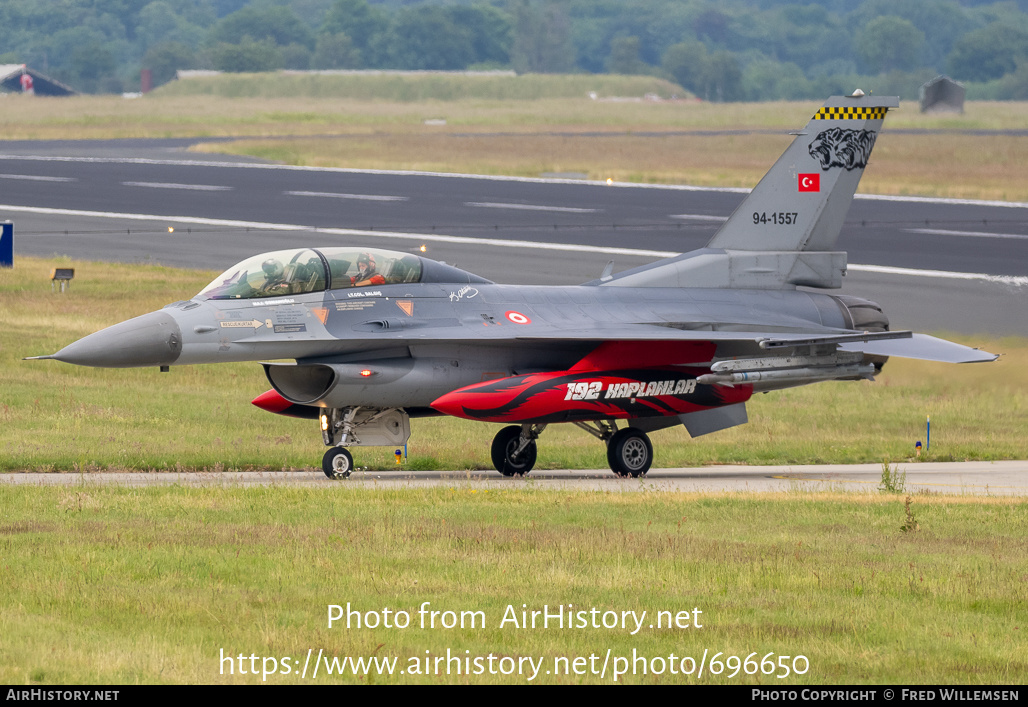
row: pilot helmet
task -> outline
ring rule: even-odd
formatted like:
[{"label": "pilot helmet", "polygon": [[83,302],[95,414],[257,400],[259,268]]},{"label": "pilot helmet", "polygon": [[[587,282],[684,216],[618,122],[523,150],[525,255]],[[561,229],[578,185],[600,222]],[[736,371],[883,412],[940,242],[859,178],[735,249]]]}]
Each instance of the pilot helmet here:
[{"label": "pilot helmet", "polygon": [[262,268],[265,274],[269,279],[280,278],[283,276],[284,271],[284,267],[281,262],[273,258],[269,258],[262,263]]},{"label": "pilot helmet", "polygon": [[369,269],[374,269],[376,264],[374,256],[367,252],[363,252],[358,256],[357,263],[359,267],[362,264],[367,264]]}]

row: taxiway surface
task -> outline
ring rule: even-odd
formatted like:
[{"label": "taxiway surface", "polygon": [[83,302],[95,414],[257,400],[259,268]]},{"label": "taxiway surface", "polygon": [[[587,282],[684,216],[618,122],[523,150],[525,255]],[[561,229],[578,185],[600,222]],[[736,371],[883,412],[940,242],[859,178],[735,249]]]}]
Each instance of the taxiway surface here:
[{"label": "taxiway surface", "polygon": [[[631,492],[681,491],[690,492],[842,491],[855,492],[875,492],[881,482],[882,466],[878,464],[852,465],[774,466],[721,466],[694,468],[652,469],[644,478],[628,479],[615,478],[609,470],[554,471],[538,470],[523,478],[505,478],[495,472],[467,471],[438,471],[356,472],[346,481],[330,481],[319,471],[283,472],[261,472],[59,473],[0,473],[0,483],[14,484],[76,486],[99,484],[138,486],[182,485],[187,486],[305,486],[329,489],[390,489],[410,487],[456,487],[496,491],[529,488]],[[917,463],[895,465],[898,473],[905,474],[905,492],[910,493],[935,493],[974,496],[1028,496],[1028,461],[998,461],[993,462]]]}]

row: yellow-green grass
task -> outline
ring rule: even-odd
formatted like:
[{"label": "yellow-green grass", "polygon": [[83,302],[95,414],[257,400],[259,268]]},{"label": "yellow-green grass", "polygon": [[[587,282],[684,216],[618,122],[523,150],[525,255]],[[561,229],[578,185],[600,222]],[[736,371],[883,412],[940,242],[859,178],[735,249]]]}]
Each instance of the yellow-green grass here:
[{"label": "yellow-green grass", "polygon": [[[0,102],[0,122],[6,139],[106,139],[124,137],[154,138],[167,137],[340,134],[392,126],[419,127],[428,119],[446,120],[446,127],[518,130],[548,129],[633,131],[646,130],[794,130],[803,127],[817,108],[818,101],[719,104],[694,101],[609,101],[578,98],[424,100],[413,102],[342,96],[231,98],[207,95],[177,96],[157,92],[137,99],[87,95],[61,98],[6,95]],[[1028,117],[1028,102],[968,102],[963,115],[920,114],[914,105],[906,103],[887,115],[885,133],[891,128],[947,130],[1022,130]]]},{"label": "yellow-green grass", "polygon": [[[317,680],[298,678],[306,656],[396,658],[401,669],[428,655],[533,657],[545,661],[535,683],[611,683],[614,657],[708,657],[704,676],[635,674],[621,677],[625,683],[748,684],[1021,684],[1025,676],[1028,504],[1017,499],[916,496],[909,501],[917,531],[902,531],[909,520],[902,495],[816,493],[743,494],[554,492],[524,488],[487,492],[464,488],[381,490],[329,484],[316,488],[141,488],[101,487],[85,484],[72,488],[0,486],[0,564],[5,582],[0,607],[0,683],[262,683],[261,669],[274,673],[289,656],[290,675],[271,674],[267,683],[526,683],[526,676],[327,674],[323,663]],[[641,630],[500,627],[509,604],[518,612],[569,604],[576,610],[648,612]],[[783,680],[768,676],[711,672],[710,661],[720,652],[720,661],[805,656],[810,670]],[[408,629],[327,626],[328,604],[362,611],[409,611]],[[416,611],[426,602],[435,611],[482,612],[484,627],[422,629]],[[557,659],[595,656],[597,674],[609,648],[612,657],[606,675],[546,675]],[[650,629],[657,611],[689,612],[703,628]],[[244,676],[229,673],[219,657],[256,657]]]},{"label": "yellow-green grass", "polygon": [[[216,274],[143,265],[121,265],[19,257],[14,268],[0,271],[0,429],[0,469],[7,471],[65,471],[99,469],[272,469],[317,468],[324,450],[316,423],[269,414],[248,403],[269,387],[257,363],[173,367],[169,374],[152,369],[93,369],[49,361],[21,361],[23,357],[51,353],[91,332],[195,294]],[[692,440],[681,427],[653,434],[657,467],[699,466],[704,464],[870,462],[909,458],[930,414],[933,425],[930,460],[1028,459],[1028,341],[955,336],[956,340],[1004,354],[998,362],[958,366],[892,359],[875,382],[833,382],[759,395],[749,403],[750,424]],[[443,418],[414,420],[405,468],[490,470],[489,443],[498,426]],[[605,468],[605,449],[591,436],[568,424],[549,427],[540,443],[537,468]],[[396,469],[391,447],[356,449],[357,464],[375,469]],[[76,279],[68,293],[50,293],[49,270],[58,264],[76,267]]]},{"label": "yellow-green grass", "polygon": [[689,93],[670,81],[654,77],[629,75],[529,74],[515,76],[434,72],[416,73],[346,73],[322,74],[278,72],[256,74],[230,73],[173,81],[157,89],[156,96],[217,96],[227,98],[257,97],[274,98],[286,97],[305,98],[345,97],[349,99],[408,102],[429,100],[450,101],[473,99],[512,101],[554,98],[586,98],[592,93],[599,97],[684,97]]}]

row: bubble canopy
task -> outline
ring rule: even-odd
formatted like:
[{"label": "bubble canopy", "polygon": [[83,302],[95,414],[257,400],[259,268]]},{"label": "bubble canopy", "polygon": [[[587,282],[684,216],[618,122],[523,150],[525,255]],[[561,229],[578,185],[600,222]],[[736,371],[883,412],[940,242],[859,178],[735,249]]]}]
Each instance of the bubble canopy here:
[{"label": "bubble canopy", "polygon": [[326,247],[283,250],[254,255],[226,270],[199,293],[201,297],[215,300],[267,298],[332,290],[424,282],[485,283],[489,281],[448,265],[410,254],[379,249],[347,247]]}]

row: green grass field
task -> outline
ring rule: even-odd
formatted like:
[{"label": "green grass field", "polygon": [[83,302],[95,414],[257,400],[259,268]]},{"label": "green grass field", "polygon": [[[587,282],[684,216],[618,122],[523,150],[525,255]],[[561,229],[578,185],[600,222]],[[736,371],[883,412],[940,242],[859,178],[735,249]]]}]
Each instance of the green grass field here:
[{"label": "green grass field", "polygon": [[[173,367],[169,374],[152,369],[94,369],[47,361],[21,361],[23,357],[51,353],[91,332],[195,294],[216,274],[159,267],[19,258],[14,269],[0,270],[0,316],[6,325],[0,333],[0,449],[0,471],[66,471],[100,469],[272,469],[317,468],[324,450],[316,423],[269,414],[248,403],[270,387],[257,363]],[[1028,459],[1028,342],[1018,339],[991,340],[985,337],[952,337],[1004,355],[995,363],[957,366],[893,359],[876,382],[833,382],[759,395],[748,405],[751,423],[691,441],[682,427],[653,434],[657,467],[701,466],[707,464],[857,463],[907,459],[923,434],[926,414],[933,420],[932,453],[923,460]],[[446,418],[413,420],[407,469],[490,469],[489,444],[498,426]],[[571,425],[552,425],[541,440],[537,468],[606,468],[605,449],[591,436]],[[391,448],[361,448],[356,463],[375,469],[396,469]],[[47,274],[57,264],[76,266],[73,292],[52,294]],[[159,290],[145,285],[156,281],[164,283]]]},{"label": "green grass field", "polygon": [[[605,656],[646,658],[647,670],[664,668],[663,675],[625,673],[619,682],[707,684],[1020,684],[1027,670],[1024,605],[1028,598],[1028,507],[1024,500],[915,496],[909,507],[919,529],[904,532],[908,519],[903,496],[817,493],[714,495],[654,492],[612,494],[525,489],[487,492],[459,487],[384,491],[337,483],[317,488],[127,488],[91,486],[87,478],[79,488],[23,488],[0,485],[0,562],[6,582],[0,604],[0,683],[262,683],[289,683],[527,683],[528,675],[446,675],[444,662],[429,675],[380,675],[373,669],[298,676],[306,656],[396,658],[400,670],[429,656],[534,658],[543,662],[535,683],[613,683],[613,659],[604,678],[598,673]],[[502,621],[510,605],[517,613],[569,604],[576,610],[648,612],[640,628],[629,618],[629,628],[522,628]],[[328,605],[347,605],[362,612],[407,611],[412,620],[406,629],[328,627]],[[481,612],[482,622],[462,628],[421,628],[417,612],[424,602],[438,612]],[[769,654],[806,673],[781,679],[746,673]],[[559,661],[596,655],[595,674],[546,675]],[[222,674],[221,656],[257,656],[256,675]],[[659,611],[688,612],[688,628],[649,628]],[[681,659],[699,661],[708,652],[705,674]],[[726,667],[714,675],[710,661],[718,652]],[[691,675],[671,675],[669,656]]]}]

